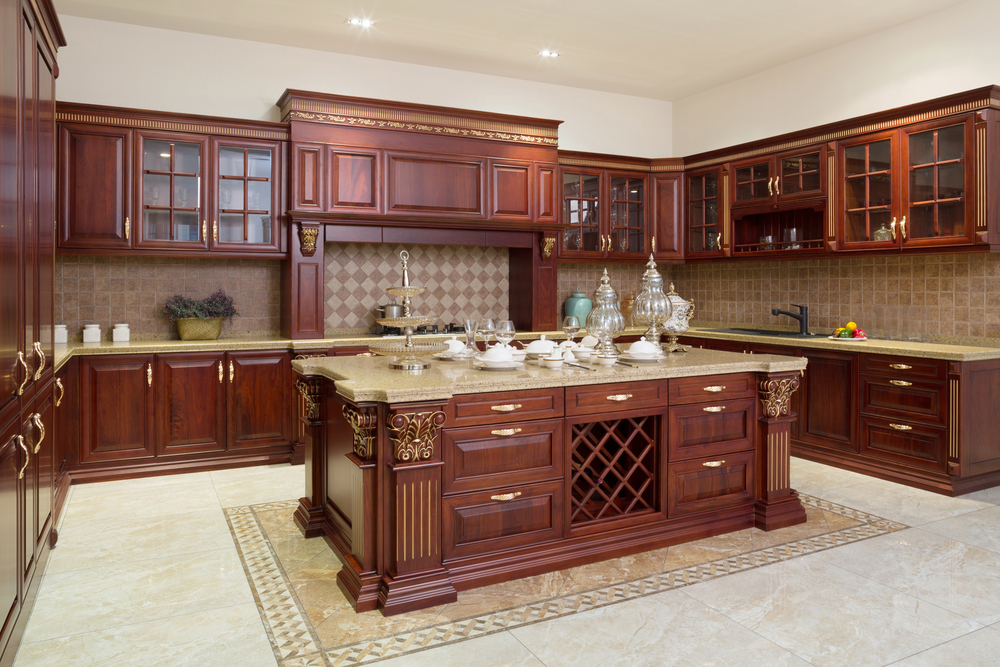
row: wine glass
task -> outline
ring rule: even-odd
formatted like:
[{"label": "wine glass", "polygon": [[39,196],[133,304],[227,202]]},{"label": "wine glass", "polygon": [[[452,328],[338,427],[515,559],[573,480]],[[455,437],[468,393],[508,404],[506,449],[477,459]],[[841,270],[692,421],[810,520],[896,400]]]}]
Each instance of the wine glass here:
[{"label": "wine glass", "polygon": [[486,319],[480,320],[478,330],[484,339],[485,347],[489,348],[489,338],[493,336],[496,330],[496,326],[495,321],[491,318],[484,318]]},{"label": "wine glass", "polygon": [[508,346],[515,339],[516,331],[513,321],[509,320],[496,320],[495,336],[500,343],[504,346]]},{"label": "wine glass", "polygon": [[158,187],[154,186],[152,189],[151,196],[154,207],[157,205],[160,196],[160,192]]},{"label": "wine glass", "polygon": [[221,197],[224,209],[229,209],[232,199],[232,193],[224,189],[221,193]]},{"label": "wine glass", "polygon": [[566,333],[572,343],[575,335],[575,334],[579,332],[581,328],[579,318],[575,316],[568,316],[563,319],[562,328],[563,332]]}]

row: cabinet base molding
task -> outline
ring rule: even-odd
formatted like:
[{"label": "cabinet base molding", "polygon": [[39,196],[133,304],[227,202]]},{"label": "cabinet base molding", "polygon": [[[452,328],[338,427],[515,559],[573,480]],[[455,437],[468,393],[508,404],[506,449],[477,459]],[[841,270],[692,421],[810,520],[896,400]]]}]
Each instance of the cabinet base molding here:
[{"label": "cabinet base molding", "polygon": [[82,466],[71,468],[68,472],[67,476],[72,484],[110,481],[175,474],[212,471],[233,468],[290,463],[291,457],[288,445],[271,451],[240,455],[177,461],[147,458],[140,462]]},{"label": "cabinet base molding", "polygon": [[308,497],[302,497],[299,501],[299,505],[294,513],[294,520],[296,525],[305,538],[310,538],[317,537],[324,534],[323,528],[326,522],[323,508],[313,506]]},{"label": "cabinet base molding", "polygon": [[35,566],[34,575],[31,579],[29,584],[24,592],[23,601],[17,620],[8,636],[6,644],[0,643],[0,667],[9,667],[13,665],[16,652],[22,638],[39,589],[40,583],[51,552],[51,535],[41,540],[43,546]]},{"label": "cabinet base molding", "polygon": [[754,526],[760,530],[769,531],[803,523],[807,521],[807,516],[796,492],[792,492],[789,496],[773,501],[757,501],[754,510]]},{"label": "cabinet base molding", "polygon": [[423,572],[419,574],[393,577],[389,573],[383,576],[377,602],[385,616],[389,616],[457,601],[457,591],[450,579],[447,569],[441,568],[435,571]]},{"label": "cabinet base molding", "polygon": [[[350,564],[342,568],[337,575],[337,583],[354,609],[358,613],[376,610],[378,606],[379,594],[381,586],[381,578],[376,571],[358,573],[358,563],[349,554],[344,560]],[[333,548],[333,542],[327,541]]]}]

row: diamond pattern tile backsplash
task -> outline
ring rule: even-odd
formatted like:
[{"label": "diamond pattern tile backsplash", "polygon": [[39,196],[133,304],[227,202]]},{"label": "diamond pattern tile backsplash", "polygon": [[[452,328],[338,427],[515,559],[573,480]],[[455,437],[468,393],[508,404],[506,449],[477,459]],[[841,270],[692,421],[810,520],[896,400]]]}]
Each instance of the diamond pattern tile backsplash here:
[{"label": "diamond pattern tile backsplash", "polygon": [[412,300],[412,314],[435,316],[439,324],[452,322],[461,323],[465,317],[508,317],[509,273],[508,249],[504,248],[483,247],[383,244],[327,244],[325,248],[325,306],[326,332],[331,333],[348,330],[372,330],[375,325],[374,307],[388,302],[389,296],[384,289],[402,284],[402,265],[398,254],[404,249],[411,255],[408,261],[411,284],[426,287],[427,291]]}]

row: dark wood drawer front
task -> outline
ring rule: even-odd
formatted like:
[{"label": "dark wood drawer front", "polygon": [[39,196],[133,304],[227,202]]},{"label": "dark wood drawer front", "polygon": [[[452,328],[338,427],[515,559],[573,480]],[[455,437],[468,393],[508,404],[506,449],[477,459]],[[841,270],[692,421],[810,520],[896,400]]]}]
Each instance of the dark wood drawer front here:
[{"label": "dark wood drawer front", "polygon": [[751,374],[739,374],[673,379],[669,381],[669,404],[674,405],[731,400],[736,398],[753,397],[755,393],[755,376]]},{"label": "dark wood drawer front", "polygon": [[563,531],[562,500],[563,482],[552,482],[525,487],[513,487],[444,498],[442,521],[445,559],[479,554],[538,543],[561,538]]},{"label": "dark wood drawer front", "polygon": [[861,454],[937,471],[945,471],[947,462],[947,430],[900,420],[885,420],[862,417],[862,431]]},{"label": "dark wood drawer front", "polygon": [[668,517],[673,518],[682,515],[711,510],[752,500],[754,477],[754,451],[745,451],[725,455],[719,458],[704,458],[670,464],[668,468]]},{"label": "dark wood drawer front", "polygon": [[558,418],[563,416],[563,388],[462,395],[453,397],[447,407],[448,420],[446,424],[450,427],[455,427],[494,424],[525,420]]},{"label": "dark wood drawer front", "polygon": [[673,461],[717,455],[735,451],[752,450],[751,433],[755,425],[753,398],[714,403],[676,406],[668,408],[668,461]]},{"label": "dark wood drawer front", "polygon": [[865,354],[862,361],[861,372],[876,373],[884,375],[888,378],[915,378],[929,380],[945,381],[947,374],[947,361],[940,360]]},{"label": "dark wood drawer front", "polygon": [[563,475],[563,433],[561,420],[510,423],[499,426],[474,427],[462,429],[448,429],[443,432],[443,445],[445,464],[443,488],[445,493],[473,491],[559,478]]},{"label": "dark wood drawer front", "polygon": [[657,381],[622,383],[569,387],[565,388],[566,398],[566,416],[583,415],[666,407],[667,403],[667,381]]},{"label": "dark wood drawer front", "polygon": [[945,385],[877,376],[861,375],[862,397],[862,410],[888,416],[899,416],[904,418],[925,420],[941,425],[945,425],[944,406],[946,402]]}]

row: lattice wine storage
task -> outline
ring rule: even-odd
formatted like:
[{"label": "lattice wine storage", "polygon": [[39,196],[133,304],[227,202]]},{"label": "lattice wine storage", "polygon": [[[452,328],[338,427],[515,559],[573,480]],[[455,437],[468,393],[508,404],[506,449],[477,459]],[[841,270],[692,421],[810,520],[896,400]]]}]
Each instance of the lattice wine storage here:
[{"label": "lattice wine storage", "polygon": [[571,525],[575,527],[593,522],[649,513],[658,510],[656,437],[659,417],[655,415],[625,418],[617,420],[572,425]]}]

